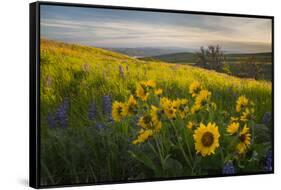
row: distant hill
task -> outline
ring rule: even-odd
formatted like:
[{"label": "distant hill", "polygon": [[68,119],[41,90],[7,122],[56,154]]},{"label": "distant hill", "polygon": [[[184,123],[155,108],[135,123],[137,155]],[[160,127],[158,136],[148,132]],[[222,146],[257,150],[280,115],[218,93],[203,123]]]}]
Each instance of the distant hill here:
[{"label": "distant hill", "polygon": [[[187,52],[183,52],[181,53],[177,53],[167,54],[155,56],[140,58],[143,60],[151,60],[158,61],[156,60],[163,61],[173,63],[187,63],[185,64],[192,63],[196,63],[196,53]],[[267,63],[271,63],[272,61],[272,54],[269,52],[265,52],[267,53],[261,53],[241,54],[225,54],[226,60],[226,61],[231,63],[236,62],[241,62],[245,61],[249,58],[251,57],[255,57],[257,62]]]},{"label": "distant hill", "polygon": [[105,49],[119,53],[120,53],[133,57],[137,58],[148,57],[152,57],[162,55],[178,53],[179,52],[194,51],[196,50],[186,48],[172,47],[161,48],[159,47],[139,47],[135,48],[102,48]]},{"label": "distant hill", "polygon": [[196,61],[196,54],[194,53],[187,52],[183,52],[181,53],[177,53],[161,55],[157,56],[141,58],[144,60],[158,60],[173,63],[195,63]]},{"label": "distant hill", "polygon": [[272,53],[270,52],[266,52],[264,53],[259,53],[243,54],[226,54],[226,60],[229,62],[236,62],[240,61],[238,62],[244,61],[251,57],[255,57],[257,62],[268,63],[272,63]]}]

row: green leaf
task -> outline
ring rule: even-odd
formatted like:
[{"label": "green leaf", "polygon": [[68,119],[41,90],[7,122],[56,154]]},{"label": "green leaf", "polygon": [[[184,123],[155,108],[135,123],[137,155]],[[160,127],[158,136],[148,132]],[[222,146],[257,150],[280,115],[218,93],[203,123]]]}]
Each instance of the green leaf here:
[{"label": "green leaf", "polygon": [[253,129],[255,138],[255,142],[258,143],[266,142],[271,140],[271,132],[270,130],[266,125],[262,124],[255,124],[254,126],[253,124]]},{"label": "green leaf", "polygon": [[177,160],[170,157],[167,157],[169,158],[165,160],[164,169],[164,170],[168,171],[169,175],[172,176],[181,176],[183,171],[183,167],[181,163]]},{"label": "green leaf", "polygon": [[130,151],[129,152],[133,158],[139,161],[145,165],[145,166],[154,171],[154,173],[158,176],[160,173],[161,169],[158,167],[157,166],[148,156],[143,153],[137,152],[139,153],[137,153]]}]

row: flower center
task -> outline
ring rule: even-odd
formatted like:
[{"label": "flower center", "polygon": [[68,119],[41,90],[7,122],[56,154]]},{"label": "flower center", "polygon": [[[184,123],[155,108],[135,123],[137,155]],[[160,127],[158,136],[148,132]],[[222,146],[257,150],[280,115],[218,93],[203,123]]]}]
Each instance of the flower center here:
[{"label": "flower center", "polygon": [[245,142],[246,138],[246,134],[243,134],[239,136],[239,138],[241,142]]},{"label": "flower center", "polygon": [[149,124],[151,122],[151,118],[150,115],[146,115],[145,117],[144,115],[144,122],[145,124]]},{"label": "flower center", "polygon": [[118,107],[117,110],[118,114],[120,115],[122,111],[122,107]]},{"label": "flower center", "polygon": [[204,133],[201,139],[202,144],[206,147],[210,147],[213,143],[214,141],[214,137],[212,133],[208,132],[207,132],[205,133]]},{"label": "flower center", "polygon": [[168,111],[170,115],[171,113],[171,116],[174,112],[174,110],[173,109],[169,109]]}]

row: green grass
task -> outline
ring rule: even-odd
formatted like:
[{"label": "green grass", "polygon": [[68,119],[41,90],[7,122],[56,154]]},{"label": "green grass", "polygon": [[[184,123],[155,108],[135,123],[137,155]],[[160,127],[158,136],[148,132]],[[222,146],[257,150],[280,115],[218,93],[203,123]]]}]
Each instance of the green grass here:
[{"label": "green grass", "polygon": [[[256,77],[256,79],[262,80],[266,80],[271,81],[272,79],[272,63],[272,54],[270,53],[247,53],[243,54],[225,54],[225,64],[227,64],[229,68],[229,73],[230,71],[231,75],[240,77],[245,78],[252,78]],[[175,53],[156,56],[150,57],[140,58],[141,60],[150,61],[154,61],[154,62],[158,61],[162,61],[176,64],[180,64],[195,65],[197,61],[196,54],[197,53],[184,52],[182,53]],[[255,73],[255,76],[253,76],[253,69],[254,69],[252,64],[248,64],[249,60],[250,59],[254,57],[255,58],[254,62],[258,64],[259,69],[259,73]]]},{"label": "green grass", "polygon": [[[149,57],[141,58],[139,59],[144,60],[157,60],[174,63],[182,63],[189,64],[196,63],[196,54],[194,53],[187,52],[183,52],[181,53],[175,53],[162,55]],[[260,63],[271,63],[272,61],[272,54],[270,53],[249,53],[243,54],[239,53],[241,54],[225,54],[225,56],[226,62],[231,63],[244,62],[248,59],[252,57],[255,57],[257,62]]]},{"label": "green grass", "polygon": [[[265,112],[272,110],[272,90],[271,82],[248,79],[243,79],[186,65],[176,64],[170,64],[165,62],[141,60],[136,59],[120,54],[97,48],[62,43],[48,40],[41,40],[41,100],[41,146],[42,152],[41,159],[41,184],[81,183],[113,181],[184,175],[185,177],[192,174],[184,170],[184,166],[180,166],[174,158],[168,159],[170,168],[164,171],[152,172],[149,162],[142,162],[138,160],[145,160],[144,155],[135,155],[138,159],[132,159],[132,152],[141,154],[138,147],[131,144],[137,133],[135,123],[129,120],[119,123],[111,122],[103,113],[102,96],[110,95],[113,101],[126,101],[129,95],[134,93],[136,83],[142,80],[154,80],[164,90],[164,95],[170,98],[184,98],[188,96],[188,87],[193,81],[198,81],[212,93],[212,99],[217,105],[217,110],[225,110],[226,117],[235,113],[234,106],[238,95],[245,95],[254,103],[256,122],[260,123]],[[66,129],[49,127],[47,121],[48,114],[54,114],[57,108],[64,100],[68,100],[70,107],[68,113],[68,125]],[[97,111],[94,120],[89,120],[88,115],[89,106],[90,102],[95,102]],[[150,154],[148,144],[140,148],[149,158]],[[173,166],[182,167],[180,173],[173,173]],[[120,76],[120,70],[121,66],[124,72],[124,77]],[[158,161],[155,157],[152,162],[157,166]],[[216,120],[224,120],[220,114]],[[101,129],[97,128],[100,124],[105,126]]]}]

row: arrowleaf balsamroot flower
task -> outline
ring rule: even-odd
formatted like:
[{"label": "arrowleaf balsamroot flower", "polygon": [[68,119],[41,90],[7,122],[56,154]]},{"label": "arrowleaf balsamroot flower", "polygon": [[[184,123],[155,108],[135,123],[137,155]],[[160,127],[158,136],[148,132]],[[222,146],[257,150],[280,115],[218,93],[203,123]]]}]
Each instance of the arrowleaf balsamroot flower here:
[{"label": "arrowleaf balsamroot flower", "polygon": [[177,110],[175,105],[173,105],[173,101],[172,101],[165,97],[164,97],[160,99],[160,104],[163,109],[164,112],[168,119],[174,119],[176,116],[176,112]]},{"label": "arrowleaf balsamroot flower", "polygon": [[124,110],[126,112],[127,109],[124,103],[119,102],[115,101],[112,106],[112,116],[114,121],[120,121],[122,118],[124,114]]},{"label": "arrowleaf balsamroot flower", "polygon": [[253,108],[249,109],[251,108],[246,108],[244,112],[243,110],[241,117],[240,116],[240,120],[245,122],[251,119],[252,117],[253,112],[254,114],[254,109]]},{"label": "arrowleaf balsamroot flower", "polygon": [[194,129],[192,128],[196,125],[192,122],[190,120],[186,126],[186,128],[190,129]]},{"label": "arrowleaf balsamroot flower", "polygon": [[160,96],[162,95],[163,91],[162,89],[156,89],[154,92],[155,95]]},{"label": "arrowleaf balsamroot flower", "polygon": [[[126,107],[128,114],[134,114],[132,113],[136,112],[137,106],[137,102],[133,95],[130,95],[130,96],[126,105]],[[125,114],[122,116],[126,116]]]},{"label": "arrowleaf balsamroot flower", "polygon": [[232,135],[236,133],[237,133],[237,132],[239,128],[239,123],[237,122],[232,122],[227,128],[227,132]]},{"label": "arrowleaf balsamroot flower", "polygon": [[249,100],[243,95],[239,97],[236,102],[236,111],[239,112],[247,106],[249,105]]},{"label": "arrowleaf balsamroot flower", "polygon": [[215,153],[216,147],[217,149],[220,145],[219,144],[219,139],[220,135],[218,129],[218,128],[215,123],[208,123],[206,127],[203,123],[200,123],[200,125],[194,132],[193,137],[195,142],[195,146],[196,152],[201,154],[204,157],[208,155],[208,156]]},{"label": "arrowleaf balsamroot flower", "polygon": [[155,88],[156,86],[156,85],[155,81],[151,80],[147,80],[149,81],[144,81],[140,82],[140,84],[146,87],[151,88]]},{"label": "arrowleaf balsamroot flower", "polygon": [[205,106],[210,100],[211,96],[211,92],[210,92],[207,90],[203,90],[205,89],[201,90],[197,96],[195,98],[195,102],[193,106],[192,107],[191,112],[194,113],[200,110],[202,106]]},{"label": "arrowleaf balsamroot flower", "polygon": [[159,121],[154,121],[152,120],[152,116],[148,114],[147,115],[140,117],[140,119],[138,121],[137,125],[143,128],[144,129],[157,129],[157,130],[161,128],[162,127],[162,123]]},{"label": "arrowleaf balsamroot flower", "polygon": [[161,119],[162,117],[162,110],[161,110],[155,106],[152,105],[151,108],[151,118],[152,122],[154,125],[157,131],[158,130],[162,127]]},{"label": "arrowleaf balsamroot flower", "polygon": [[149,93],[150,92],[146,92],[148,91],[140,84],[137,84],[136,93],[137,97],[141,99],[142,101],[146,101],[148,97]]},{"label": "arrowleaf balsamroot flower", "polygon": [[236,147],[237,152],[240,154],[241,154],[245,153],[251,142],[251,138],[250,129],[246,126],[248,125],[244,125],[243,129],[242,130],[241,132],[240,130],[239,137],[239,142]]},{"label": "arrowleaf balsamroot flower", "polygon": [[240,119],[237,117],[232,117],[230,118],[231,122],[236,122]]},{"label": "arrowleaf balsamroot flower", "polygon": [[187,115],[187,114],[189,111],[188,104],[188,100],[186,99],[179,99],[175,100],[178,102],[177,110],[179,115],[181,119],[184,119]]},{"label": "arrowleaf balsamroot flower", "polygon": [[145,130],[143,130],[139,131],[139,133],[137,139],[136,139],[131,143],[134,144],[139,144],[144,142],[149,138],[153,136],[153,130],[149,129]]},{"label": "arrowleaf balsamroot flower", "polygon": [[193,82],[189,87],[189,92],[192,96],[193,97],[194,97],[200,92],[201,88],[201,86],[199,82],[197,81]]}]

